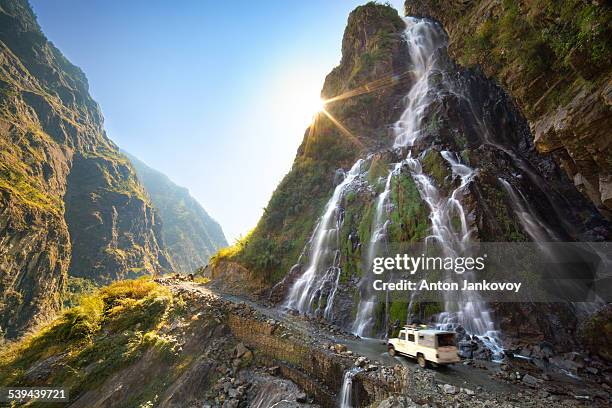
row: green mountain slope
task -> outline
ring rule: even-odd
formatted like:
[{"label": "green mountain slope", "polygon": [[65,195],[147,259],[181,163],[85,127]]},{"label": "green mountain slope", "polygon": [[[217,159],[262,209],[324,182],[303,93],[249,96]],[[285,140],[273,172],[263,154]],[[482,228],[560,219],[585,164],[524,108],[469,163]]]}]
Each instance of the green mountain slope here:
[{"label": "green mountain slope", "polygon": [[105,133],[100,108],[88,93],[87,79],[81,70],[69,62],[43,34],[27,1],[21,0],[1,0],[0,5],[0,309],[0,328],[11,338],[60,309],[68,274],[102,282],[124,277],[161,272],[171,268],[164,251],[156,215],[131,165]]},{"label": "green mountain slope", "polygon": [[124,152],[136,169],[137,175],[162,219],[162,225],[161,232],[169,255],[175,268],[180,271],[189,272],[207,264],[209,258],[220,248],[228,245],[220,226],[190,194],[186,188],[176,185],[166,175],[152,168],[128,153]]},{"label": "green mountain slope", "polygon": [[283,277],[295,262],[310,236],[325,203],[329,198],[337,182],[337,168],[350,168],[356,157],[391,143],[392,139],[388,126],[399,113],[401,106],[400,102],[406,85],[408,70],[405,45],[402,41],[404,24],[394,7],[371,2],[355,9],[349,16],[342,43],[342,58],[340,63],[326,78],[321,95],[325,99],[340,97],[337,101],[326,104],[326,110],[343,128],[338,127],[325,113],[319,113],[314,122],[306,131],[291,169],[276,189],[252,235],[241,244],[240,251],[227,258],[241,263],[266,282],[274,282]]}]

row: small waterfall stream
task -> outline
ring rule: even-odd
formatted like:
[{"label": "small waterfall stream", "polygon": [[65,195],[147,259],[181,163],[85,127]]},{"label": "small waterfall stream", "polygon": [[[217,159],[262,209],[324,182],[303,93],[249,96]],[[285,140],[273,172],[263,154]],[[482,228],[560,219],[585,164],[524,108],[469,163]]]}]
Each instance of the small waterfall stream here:
[{"label": "small waterfall stream", "polygon": [[342,408],[354,408],[357,406],[357,402],[352,400],[353,394],[352,390],[353,380],[356,374],[363,370],[358,368],[354,368],[349,370],[345,371],[343,381],[343,383],[340,394],[339,407]]},{"label": "small waterfall stream", "polygon": [[[383,192],[379,194],[376,200],[372,225],[372,232],[367,251],[365,265],[368,272],[370,270],[375,256],[380,253],[380,248],[387,236],[387,231],[388,219],[386,218],[389,195],[391,191],[391,183],[393,178],[401,168],[401,162],[394,165],[386,178],[385,185]],[[371,329],[374,323],[373,311],[375,303],[375,296],[371,296],[367,295],[367,290],[363,290],[360,299],[355,320],[352,327],[352,332],[357,335],[362,337],[370,334]],[[372,275],[368,274],[360,283],[361,289],[367,289],[362,286],[369,285],[370,279],[366,278]]]},{"label": "small waterfall stream", "polygon": [[512,204],[514,211],[518,218],[524,230],[534,242],[549,242],[558,240],[555,233],[536,216],[523,196],[519,197],[520,191],[514,189],[510,183],[502,178],[497,179],[506,191],[511,199]]},{"label": "small waterfall stream", "polygon": [[329,319],[341,269],[339,265],[339,233],[342,221],[342,211],[340,204],[343,195],[360,174],[363,160],[359,159],[345,176],[343,181],[336,186],[332,196],[326,205],[324,213],[316,227],[309,254],[309,263],[305,271],[295,282],[288,293],[285,306],[303,313],[312,313],[315,301],[317,306],[315,312],[319,312],[321,305],[321,295],[326,286],[331,286],[330,292],[324,312],[325,317]]}]

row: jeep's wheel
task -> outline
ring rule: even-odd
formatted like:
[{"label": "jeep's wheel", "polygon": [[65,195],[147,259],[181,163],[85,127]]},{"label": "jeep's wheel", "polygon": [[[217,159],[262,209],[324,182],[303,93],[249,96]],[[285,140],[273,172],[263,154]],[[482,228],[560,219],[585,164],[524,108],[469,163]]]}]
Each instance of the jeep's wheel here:
[{"label": "jeep's wheel", "polygon": [[427,364],[427,362],[422,354],[419,354],[417,358],[418,365],[422,368],[426,368]]},{"label": "jeep's wheel", "polygon": [[395,355],[397,354],[395,348],[391,346],[391,347],[388,348],[388,352],[391,357],[397,356]]}]

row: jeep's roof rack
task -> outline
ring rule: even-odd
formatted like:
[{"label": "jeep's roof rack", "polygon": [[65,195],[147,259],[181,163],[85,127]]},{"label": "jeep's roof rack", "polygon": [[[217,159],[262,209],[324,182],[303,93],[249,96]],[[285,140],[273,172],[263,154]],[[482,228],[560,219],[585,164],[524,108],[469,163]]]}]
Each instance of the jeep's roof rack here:
[{"label": "jeep's roof rack", "polygon": [[411,329],[416,330],[427,329],[428,327],[427,325],[423,324],[417,325],[419,324],[408,324],[404,325],[405,330],[406,329]]}]

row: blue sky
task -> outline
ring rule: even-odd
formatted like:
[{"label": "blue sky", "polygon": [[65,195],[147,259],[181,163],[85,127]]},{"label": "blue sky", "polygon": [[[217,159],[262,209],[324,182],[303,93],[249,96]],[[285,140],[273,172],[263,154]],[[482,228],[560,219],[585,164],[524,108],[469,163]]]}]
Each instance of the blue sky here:
[{"label": "blue sky", "polygon": [[255,226],[274,189],[289,169],[312,113],[326,74],[339,62],[342,35],[349,12],[364,1],[339,0],[281,1],[195,1],[132,0],[128,1],[30,0],[44,32],[73,64],[80,66],[88,77],[91,94],[101,106],[108,135],[121,147],[167,175],[177,184],[187,187],[191,193],[222,226],[229,242]]}]

